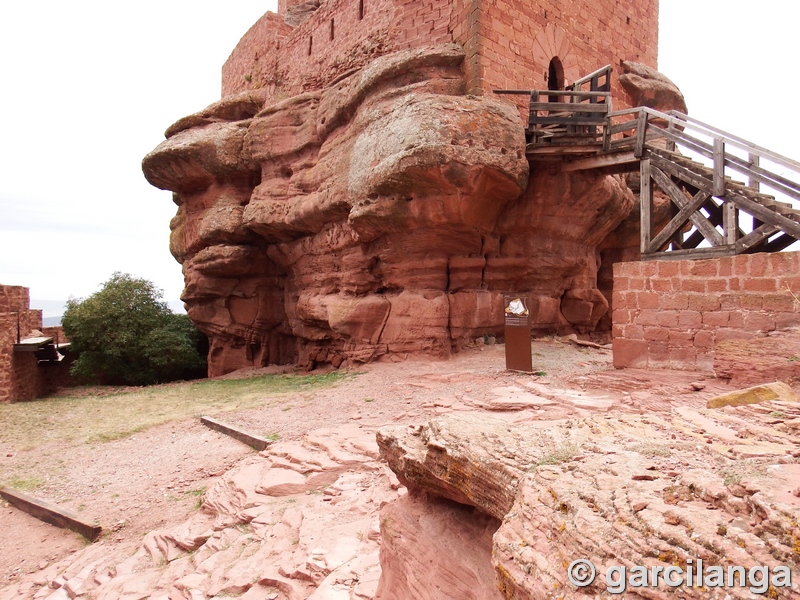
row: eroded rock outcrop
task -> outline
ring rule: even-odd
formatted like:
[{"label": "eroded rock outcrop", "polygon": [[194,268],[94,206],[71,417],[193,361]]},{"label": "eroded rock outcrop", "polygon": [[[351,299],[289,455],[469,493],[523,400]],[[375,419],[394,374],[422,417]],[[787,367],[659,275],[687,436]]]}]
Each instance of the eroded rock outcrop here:
[{"label": "eroded rock outcrop", "polygon": [[202,508],[186,521],[149,532],[134,555],[122,555],[112,539],[104,539],[38,573],[30,580],[0,590],[0,598],[69,598],[189,600],[230,596],[253,600],[302,600],[373,599],[380,575],[378,507],[405,494],[394,474],[379,461],[373,429],[348,425],[311,431],[302,440],[273,443],[266,451],[243,459],[203,494]]},{"label": "eroded rock outcrop", "polygon": [[168,139],[143,160],[144,173],[153,185],[174,191],[178,212],[172,223],[171,251],[184,267],[186,286],[183,296],[190,318],[210,338],[209,373],[214,376],[242,367],[295,361],[302,365],[369,361],[387,354],[425,353],[444,357],[472,338],[502,332],[502,294],[510,290],[531,295],[533,328],[543,331],[591,331],[607,309],[607,300],[597,291],[597,245],[630,212],[634,198],[620,178],[585,174],[568,176],[544,168],[529,172],[522,121],[514,107],[488,97],[465,96],[464,51],[457,45],[445,45],[391,53],[319,90],[310,91],[264,107],[264,94],[246,92],[223,100],[167,129]]},{"label": "eroded rock outcrop", "polygon": [[684,97],[672,80],[653,68],[643,64],[631,61],[622,61],[623,73],[620,77],[620,82],[625,90],[630,95],[632,106],[645,106],[664,112],[675,110],[686,113],[687,109]]},{"label": "eroded rock outcrop", "polygon": [[[781,565],[798,573],[800,537],[800,437],[796,422],[800,408],[795,402],[774,402],[715,410],[683,407],[651,416],[624,416],[512,425],[505,421],[474,415],[447,416],[420,427],[385,427],[377,435],[382,454],[412,494],[429,494],[479,509],[485,516],[503,521],[492,540],[492,560],[501,597],[523,599],[606,597],[610,590],[604,574],[611,565],[679,566],[684,568],[701,558],[706,565],[768,566],[773,573]],[[680,586],[681,598],[751,598],[747,587]],[[599,575],[589,587],[576,588],[567,580],[567,566],[577,558],[592,559]],[[413,598],[418,592],[401,577],[380,583],[388,598]],[[672,598],[672,589],[663,583],[657,587],[628,587],[627,598]],[[406,549],[394,553],[385,544],[381,556],[384,572],[403,570],[401,563],[414,553]],[[800,598],[800,581],[789,587],[770,587],[773,597]],[[417,581],[436,580],[435,564],[429,572],[416,572]],[[429,516],[436,506],[412,508]],[[388,512],[397,521],[401,505]],[[443,522],[452,518],[449,509],[443,513]]]}]

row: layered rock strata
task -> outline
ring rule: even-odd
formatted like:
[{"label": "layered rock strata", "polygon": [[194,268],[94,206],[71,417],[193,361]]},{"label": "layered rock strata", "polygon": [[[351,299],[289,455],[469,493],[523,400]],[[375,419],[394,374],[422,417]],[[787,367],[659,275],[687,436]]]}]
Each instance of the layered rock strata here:
[{"label": "layered rock strata", "polygon": [[[428,494],[478,509],[484,518],[502,521],[492,540],[493,581],[483,583],[483,598],[525,599],[611,597],[605,574],[610,566],[686,567],[701,559],[706,566],[767,566],[773,574],[783,565],[794,574],[793,587],[769,584],[764,590],[770,597],[800,598],[800,527],[800,405],[793,402],[775,402],[710,410],[679,407],[668,413],[511,425],[506,421],[468,415],[448,416],[414,428],[395,426],[381,429],[377,437],[382,454],[412,494]],[[678,588],[681,598],[751,598],[748,587],[685,586]],[[425,549],[384,544],[380,553],[384,573],[405,571],[403,564]],[[567,565],[580,558],[593,561],[599,575],[589,587],[577,588],[568,581]],[[428,597],[407,578],[383,579],[378,589],[391,598]],[[627,598],[672,598],[674,590],[662,582],[658,587],[628,587]],[[415,581],[436,580],[436,563],[427,571],[415,560]],[[383,509],[397,523],[400,508]],[[411,510],[431,515],[435,505]],[[452,519],[450,508],[442,513],[442,523]],[[387,533],[397,536],[397,525],[386,525]]]},{"label": "layered rock strata", "polygon": [[166,140],[143,160],[144,174],[154,186],[172,190],[179,210],[172,222],[171,252],[183,266],[186,284],[183,296],[190,318],[210,338],[209,373],[214,376],[243,367],[295,361],[302,365],[369,361],[385,355],[427,354],[444,357],[471,338],[502,333],[502,293],[528,293],[535,331],[591,331],[607,309],[607,301],[597,289],[597,246],[632,209],[633,195],[619,178],[586,174],[575,175],[542,168],[531,173],[525,154],[524,126],[515,107],[492,98],[465,96],[464,51],[457,45],[446,45],[387,54],[326,87],[265,106],[265,95],[257,90],[229,97],[169,127]]},{"label": "layered rock strata", "polygon": [[2,600],[25,598],[68,598],[188,600],[217,597],[240,597],[246,600],[366,600],[374,598],[380,576],[378,507],[405,494],[393,473],[379,461],[374,430],[353,425],[310,432],[299,441],[275,442],[265,451],[242,460],[202,495],[202,507],[189,520],[148,533],[134,555],[120,555],[118,546],[107,537],[19,583],[0,590]]}]

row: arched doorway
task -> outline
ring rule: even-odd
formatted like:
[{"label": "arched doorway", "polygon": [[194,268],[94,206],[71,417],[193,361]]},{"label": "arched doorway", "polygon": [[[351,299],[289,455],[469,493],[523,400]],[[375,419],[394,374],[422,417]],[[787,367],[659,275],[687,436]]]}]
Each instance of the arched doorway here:
[{"label": "arched doorway", "polygon": [[[548,90],[563,90],[565,82],[564,77],[564,69],[561,60],[556,56],[551,59],[549,63],[547,80]],[[559,97],[554,95],[549,97],[549,102],[559,102]]]}]

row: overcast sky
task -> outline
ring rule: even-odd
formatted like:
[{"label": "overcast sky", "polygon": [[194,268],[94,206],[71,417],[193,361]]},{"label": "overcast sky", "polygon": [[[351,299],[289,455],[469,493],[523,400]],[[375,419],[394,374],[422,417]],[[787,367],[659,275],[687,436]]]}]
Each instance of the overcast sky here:
[{"label": "overcast sky", "polygon": [[[176,211],[170,193],[151,188],[141,173],[141,158],[163,140],[163,130],[178,118],[203,108],[220,97],[220,68],[244,32],[267,10],[275,10],[276,0],[236,0],[224,3],[201,0],[145,0],[124,4],[84,0],[5,2],[0,6],[0,109],[3,118],[0,139],[0,283],[30,286],[35,308],[46,308],[45,317],[61,313],[46,302],[90,295],[116,270],[153,280],[165,293],[165,300],[176,302],[184,285],[180,268],[168,251],[169,221]],[[795,66],[800,4],[765,0],[757,4],[727,0],[665,0],[661,3],[659,68],[683,90],[691,115],[793,158],[799,158],[798,123],[789,107],[797,98]]]}]

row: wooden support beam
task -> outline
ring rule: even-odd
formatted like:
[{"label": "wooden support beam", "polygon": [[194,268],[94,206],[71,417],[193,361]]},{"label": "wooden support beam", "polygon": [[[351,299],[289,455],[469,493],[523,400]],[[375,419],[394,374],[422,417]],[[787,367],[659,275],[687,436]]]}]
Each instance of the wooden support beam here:
[{"label": "wooden support beam", "polygon": [[553,155],[557,157],[567,154],[592,154],[597,152],[599,145],[589,145],[585,144],[581,145],[546,145],[538,146],[534,143],[528,145],[526,149],[526,156],[531,157]]},{"label": "wooden support beam", "polygon": [[779,236],[775,239],[766,243],[762,250],[765,252],[780,252],[794,243],[799,240],[785,233],[783,235]]},{"label": "wooden support beam", "polygon": [[736,242],[738,253],[743,253],[766,240],[771,236],[780,231],[780,228],[774,225],[768,224],[762,224]]},{"label": "wooden support beam", "polygon": [[[758,191],[760,190],[760,181],[752,172],[748,179],[748,186]],[[749,155],[749,159],[751,166],[751,168],[758,169],[760,165],[760,156],[750,153]]]},{"label": "wooden support beam", "polygon": [[659,252],[662,246],[668,242],[672,237],[689,219],[690,215],[699,209],[710,197],[707,193],[701,191],[696,194],[691,201],[684,205],[661,232],[657,235],[653,239],[649,247],[648,252]]},{"label": "wooden support beam", "polygon": [[92,542],[98,538],[102,531],[101,526],[86,521],[79,515],[71,511],[51,505],[18,491],[0,486],[0,495],[10,504],[40,520],[61,528],[69,529],[78,533]]},{"label": "wooden support beam", "polygon": [[604,104],[589,104],[550,102],[532,102],[529,106],[531,110],[538,111],[545,111],[569,113],[596,113],[604,115],[608,112],[608,107]]},{"label": "wooden support beam", "polygon": [[637,158],[642,157],[644,150],[644,145],[646,137],[648,120],[646,111],[641,110],[638,117],[636,141],[634,153]]},{"label": "wooden support beam", "polygon": [[619,154],[599,155],[575,160],[565,163],[561,170],[564,172],[568,172],[597,169],[626,165],[632,166],[637,165],[639,161],[632,152]]},{"label": "wooden support beam", "polygon": [[[671,179],[659,169],[653,166],[652,171],[652,176],[657,185],[666,193],[667,193],[672,201],[681,209],[690,202],[679,187],[673,183]],[[721,235],[707,219],[701,213],[694,211],[689,216],[690,219],[701,234],[714,246],[719,246],[723,245],[723,239]]]},{"label": "wooden support beam", "polygon": [[732,202],[740,209],[758,219],[763,223],[767,223],[775,225],[793,237],[800,239],[800,224],[752,200],[734,193],[729,193],[727,199]]},{"label": "wooden support beam", "polygon": [[718,246],[711,248],[705,248],[681,250],[677,250],[666,252],[662,252],[642,254],[641,261],[656,260],[699,260],[734,255],[736,252],[735,246]]},{"label": "wooden support beam", "polygon": [[654,153],[648,153],[649,157],[654,165],[664,172],[676,177],[682,181],[687,183],[694,187],[696,191],[705,191],[713,196],[713,183],[690,170],[680,166],[669,160]]},{"label": "wooden support beam", "polygon": [[268,445],[273,443],[265,438],[251,434],[235,426],[224,423],[210,417],[203,416],[200,421],[208,427],[223,434],[233,438],[259,451],[266,449]]},{"label": "wooden support beam", "polygon": [[648,252],[650,247],[653,230],[653,221],[652,217],[653,203],[651,181],[651,163],[649,159],[642,159],[640,164],[640,249],[642,254]]},{"label": "wooden support beam", "polygon": [[695,230],[690,236],[683,241],[682,248],[687,249],[697,248],[699,245],[705,241],[705,238],[699,231]]},{"label": "wooden support beam", "polygon": [[737,240],[739,231],[738,222],[738,212],[735,205],[730,202],[724,202],[721,208],[722,210],[722,214],[723,236],[724,244],[728,245],[735,244]]}]

